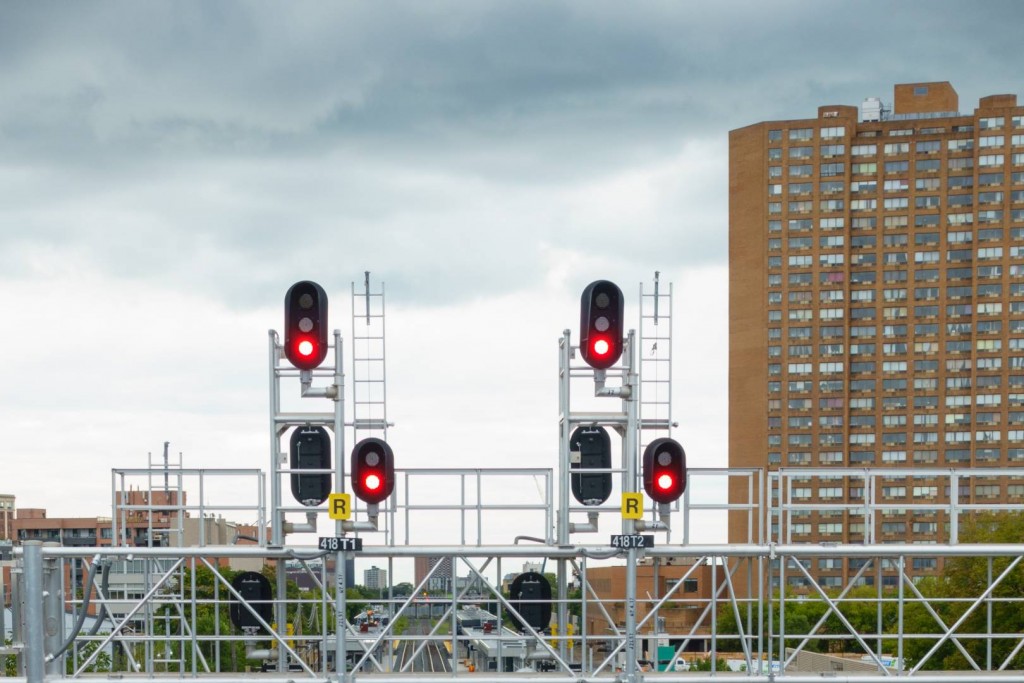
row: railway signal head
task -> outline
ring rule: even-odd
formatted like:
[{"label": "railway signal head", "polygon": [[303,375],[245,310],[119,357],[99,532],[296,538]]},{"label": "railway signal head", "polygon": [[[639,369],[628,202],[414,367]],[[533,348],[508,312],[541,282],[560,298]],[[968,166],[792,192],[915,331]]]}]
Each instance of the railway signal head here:
[{"label": "railway signal head", "polygon": [[259,572],[247,571],[238,574],[232,581],[232,586],[246,603],[251,607],[252,611],[233,596],[229,608],[229,618],[237,629],[251,633],[263,633],[267,631],[253,613],[254,611],[264,623],[270,624],[273,619],[273,594],[269,580]]},{"label": "railway signal head", "polygon": [[547,628],[551,620],[552,608],[552,592],[550,583],[544,575],[536,572],[526,572],[517,576],[509,588],[510,603],[522,617],[524,621],[537,631],[541,631]]},{"label": "railway signal head", "polygon": [[324,289],[317,283],[310,281],[302,281],[296,283],[289,288],[285,298],[285,330],[284,349],[287,359],[296,367],[302,370],[312,370],[324,362],[328,349],[328,300]]},{"label": "railway signal head", "polygon": [[289,465],[292,472],[290,479],[292,493],[297,502],[309,507],[320,506],[328,497],[332,489],[331,484],[332,478],[330,472],[304,474],[296,471],[305,469],[326,470],[331,469],[331,441],[327,430],[322,426],[306,426],[294,429],[289,444]]},{"label": "railway signal head", "polygon": [[676,501],[684,493],[686,486],[686,460],[685,453],[681,445],[673,439],[665,437],[652,441],[646,448],[643,455],[643,474],[644,488],[648,495],[658,503],[667,504]]},{"label": "railway signal head", "polygon": [[584,290],[581,299],[580,352],[584,361],[595,369],[607,369],[617,362],[623,352],[623,333],[624,299],[621,289],[615,284],[605,279],[590,283]]},{"label": "railway signal head", "polygon": [[[585,425],[577,428],[570,437],[570,450],[573,455],[570,460],[570,469],[595,469],[611,467],[611,441],[607,430],[597,425]],[[612,475],[610,471],[601,473],[571,473],[571,492],[575,499],[583,505],[600,505],[608,499],[612,490]]]},{"label": "railway signal head", "polygon": [[362,501],[369,504],[377,504],[389,497],[394,490],[394,460],[393,451],[387,443],[380,439],[371,437],[362,440],[354,446],[351,457],[351,481],[354,494]]}]

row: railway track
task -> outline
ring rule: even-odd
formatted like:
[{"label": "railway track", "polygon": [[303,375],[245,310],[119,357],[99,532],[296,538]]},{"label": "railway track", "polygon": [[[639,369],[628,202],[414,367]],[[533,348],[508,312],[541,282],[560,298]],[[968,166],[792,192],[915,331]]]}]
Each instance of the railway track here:
[{"label": "railway track", "polygon": [[[424,673],[451,673],[451,664],[450,641],[442,641],[433,640],[429,641],[406,639],[399,639],[395,643],[394,671],[402,671]],[[411,635],[428,635],[430,626],[429,620],[423,619],[411,620],[407,633]]]}]

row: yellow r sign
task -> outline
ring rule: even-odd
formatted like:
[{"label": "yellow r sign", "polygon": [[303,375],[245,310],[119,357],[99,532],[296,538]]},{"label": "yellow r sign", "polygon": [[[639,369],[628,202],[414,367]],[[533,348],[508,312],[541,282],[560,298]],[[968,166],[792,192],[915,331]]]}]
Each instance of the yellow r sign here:
[{"label": "yellow r sign", "polygon": [[346,520],[350,518],[351,514],[351,498],[349,494],[345,493],[333,493],[328,496],[329,512],[329,518],[336,520]]},{"label": "yellow r sign", "polygon": [[622,493],[622,505],[621,510],[623,519],[641,519],[643,516],[643,493]]}]

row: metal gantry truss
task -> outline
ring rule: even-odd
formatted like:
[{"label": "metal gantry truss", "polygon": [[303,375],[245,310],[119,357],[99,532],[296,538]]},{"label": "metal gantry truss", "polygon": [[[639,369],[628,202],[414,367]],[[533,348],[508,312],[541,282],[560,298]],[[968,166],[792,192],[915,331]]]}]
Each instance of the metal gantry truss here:
[{"label": "metal gantry truss", "polygon": [[[1001,631],[990,619],[996,605],[1024,601],[1024,596],[1005,596],[1007,582],[1019,580],[1024,546],[1014,545],[907,545],[746,544],[742,545],[665,545],[645,550],[645,561],[667,563],[686,557],[685,573],[661,596],[638,596],[633,636],[672,649],[657,658],[672,671],[637,671],[637,676],[669,682],[725,674],[764,682],[778,678],[809,682],[813,666],[847,665],[845,671],[858,671],[857,680],[876,681],[895,676],[927,681],[976,679],[989,675],[1018,682],[1024,633]],[[350,626],[346,658],[353,663],[351,677],[387,681],[410,680],[418,675],[395,660],[398,643],[409,642],[417,649],[435,641],[451,654],[452,676],[479,679],[519,677],[567,681],[610,678],[628,666],[624,658],[630,635],[617,617],[623,600],[587,578],[602,563],[593,557],[617,552],[608,546],[366,546],[364,557],[405,563],[424,554],[449,559],[453,573],[477,579],[454,587],[448,596],[421,595],[432,575],[447,568],[438,562],[410,594],[380,599],[380,605],[392,616],[388,626],[364,633]],[[64,656],[47,661],[51,646],[42,625],[53,616],[46,597],[63,565],[91,558],[114,562],[130,559],[169,563],[147,592],[101,633],[75,633],[77,653],[69,677],[144,679],[153,677],[145,644],[168,638],[165,633],[127,633],[135,614],[145,610],[180,609],[183,624],[195,624],[199,611],[225,612],[237,597],[227,580],[218,578],[213,595],[190,580],[178,591],[162,590],[181,569],[189,577],[206,568],[217,577],[220,564],[245,559],[273,562],[312,558],[315,549],[230,546],[183,548],[83,548],[48,546],[32,541],[23,545],[17,595],[21,610],[13,648],[24,670],[16,679],[31,681],[62,678]],[[264,674],[266,680],[335,680],[330,654],[334,641],[330,581],[322,565],[307,568],[319,590],[276,601],[308,625],[302,632],[269,626],[263,635],[204,632],[198,628],[171,634],[183,647],[181,666],[165,663],[167,673],[200,680],[227,681],[237,675],[226,669],[233,644],[286,652],[293,670],[283,675]],[[517,654],[516,671],[471,672],[459,664],[476,647],[479,636],[459,629],[456,613],[470,605],[484,606],[500,619],[517,614],[495,577],[536,557],[569,564],[578,575],[583,597],[566,599],[566,608],[583,616],[575,633],[542,634],[530,628],[488,636]],[[992,578],[974,592],[934,599],[919,588],[909,567],[923,554],[947,559],[981,558]],[[776,568],[806,577],[812,590],[799,595],[767,588],[746,595],[736,580],[743,572],[766,577]],[[842,586],[829,591],[815,582],[805,563],[820,558],[863,559],[860,569]],[[963,673],[928,670],[944,646],[961,655],[966,663]],[[115,648],[137,658],[138,669],[123,657],[118,671],[92,672],[101,654]],[[890,590],[878,583],[869,593],[852,589],[883,566],[899,578],[899,585]],[[692,615],[683,625],[668,631],[658,625],[664,615],[682,612]],[[686,595],[687,581],[707,575],[711,583],[697,595]],[[423,631],[401,632],[403,617],[426,622]],[[675,670],[704,660],[711,670],[703,674]],[[842,648],[863,653],[855,659],[828,656],[827,651]],[[865,610],[880,615],[876,623],[854,622],[854,615]],[[70,610],[80,609],[81,599],[71,592],[61,600]],[[591,629],[589,616],[597,615],[604,627]],[[533,668],[544,661],[552,671],[544,674]],[[808,622],[808,606],[820,607]]]},{"label": "metal gantry truss", "polygon": [[[486,682],[509,678],[575,681],[703,680],[726,674],[755,681],[819,681],[822,672],[853,672],[866,683],[896,676],[925,681],[974,681],[986,675],[1024,682],[1024,634],[1001,631],[992,618],[998,605],[1024,601],[1006,591],[1020,579],[1024,544],[958,544],[960,523],[965,517],[991,511],[1024,512],[1024,505],[979,501],[959,494],[965,479],[1012,474],[1001,470],[836,469],[828,470],[690,469],[686,496],[671,510],[652,505],[641,520],[623,519],[617,496],[598,506],[577,505],[570,494],[569,434],[576,425],[604,425],[618,433],[618,460],[610,469],[617,494],[639,491],[638,453],[649,440],[672,432],[672,290],[655,277],[653,292],[640,288],[640,334],[628,333],[621,366],[598,372],[577,362],[569,331],[559,339],[560,441],[556,468],[399,468],[394,495],[379,509],[356,505],[352,520],[334,522],[333,535],[361,537],[360,559],[386,561],[389,580],[377,599],[361,601],[387,614],[387,623],[366,631],[347,620],[350,551],[322,552],[308,538],[329,525],[326,507],[310,508],[285,501],[290,471],[280,440],[293,427],[318,424],[332,430],[334,491],[345,491],[345,428],[354,437],[387,435],[383,286],[372,294],[368,274],[361,294],[352,285],[352,420],[346,421],[342,337],[335,330],[328,363],[304,373],[282,363],[278,335],[269,332],[270,438],[269,496],[260,470],[191,470],[166,460],[141,470],[113,470],[113,547],[66,547],[29,541],[19,548],[13,583],[13,642],[0,651],[13,662],[16,682],[38,683],[63,677],[139,681],[165,674],[217,683],[240,680],[242,661],[274,671],[258,674],[263,681],[406,681],[423,677],[414,664],[431,643],[448,653],[448,676]],[[926,481],[951,494],[898,505],[904,515],[934,514],[950,531],[920,544],[882,544],[885,519],[895,514],[882,489],[896,477]],[[556,569],[556,605],[550,634],[516,623],[519,614],[501,586],[508,572],[550,560]],[[972,593],[935,595],[918,583],[915,559],[942,563],[980,557],[986,580]],[[277,569],[271,622],[233,587],[226,571],[244,562]],[[863,525],[859,542],[801,543],[797,525],[822,514]],[[237,545],[207,532],[206,521],[226,511],[256,520],[251,545]],[[691,544],[691,527],[713,521],[724,535],[726,514],[745,520],[746,543]],[[251,481],[247,503],[207,504],[211,478],[223,475]],[[809,477],[862,491],[861,497],[807,498],[800,492]],[[665,532],[654,548],[613,548],[607,535],[653,530]],[[136,565],[140,575],[131,591],[94,578],[102,568]],[[262,628],[240,633],[220,626],[232,604],[256,617]],[[396,591],[396,569],[407,575],[415,558],[431,558],[429,569],[409,591]],[[65,615],[101,610],[109,616],[96,627],[53,628]],[[929,671],[947,649],[964,658],[962,672]],[[490,629],[466,624],[467,615],[485,613],[496,618]],[[300,576],[309,589],[289,593],[288,572]],[[300,410],[284,409],[291,389],[302,398]],[[857,658],[830,656],[833,649],[856,650]],[[623,563],[621,587],[607,572]],[[145,495],[125,498],[137,480]],[[746,492],[742,502],[729,502],[729,492]],[[305,409],[320,399],[329,409]]]}]

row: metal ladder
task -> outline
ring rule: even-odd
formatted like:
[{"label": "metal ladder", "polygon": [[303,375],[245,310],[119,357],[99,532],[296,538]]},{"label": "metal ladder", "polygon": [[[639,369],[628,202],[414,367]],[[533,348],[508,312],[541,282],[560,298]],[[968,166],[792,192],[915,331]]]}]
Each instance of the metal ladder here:
[{"label": "metal ladder", "polygon": [[639,410],[640,424],[638,441],[641,453],[650,442],[657,438],[671,436],[671,428],[644,427],[645,420],[662,420],[668,423],[672,416],[671,388],[672,374],[672,283],[668,283],[667,288],[659,282],[659,271],[654,274],[653,291],[645,292],[643,283],[640,284],[640,324],[637,354],[639,374]]},{"label": "metal ladder", "polygon": [[[149,453],[147,502],[151,509],[146,511],[147,525],[147,546],[184,546],[184,519],[186,515],[181,471],[183,464],[181,452],[174,462],[169,452],[169,442],[164,442],[162,458]],[[181,606],[185,596],[185,570],[183,566],[176,571],[173,579],[158,592],[159,600],[167,606],[160,614],[149,602],[144,610],[149,636],[163,635],[163,640],[147,643],[147,660],[150,670],[146,673],[167,672],[184,672],[186,668],[185,652],[190,629]],[[149,590],[151,580],[167,571],[173,564],[172,559],[155,558],[146,560],[146,575],[144,590]],[[170,517],[171,525],[158,530],[153,516],[164,513]],[[158,503],[154,499],[156,493],[162,493],[166,498]],[[157,624],[161,625],[161,634],[157,633]]]},{"label": "metal ladder", "polygon": [[352,282],[352,367],[353,443],[370,436],[387,440],[385,336],[385,301],[384,286],[382,282],[379,292],[370,292],[370,273],[366,270],[363,292],[356,292],[356,283]]}]

